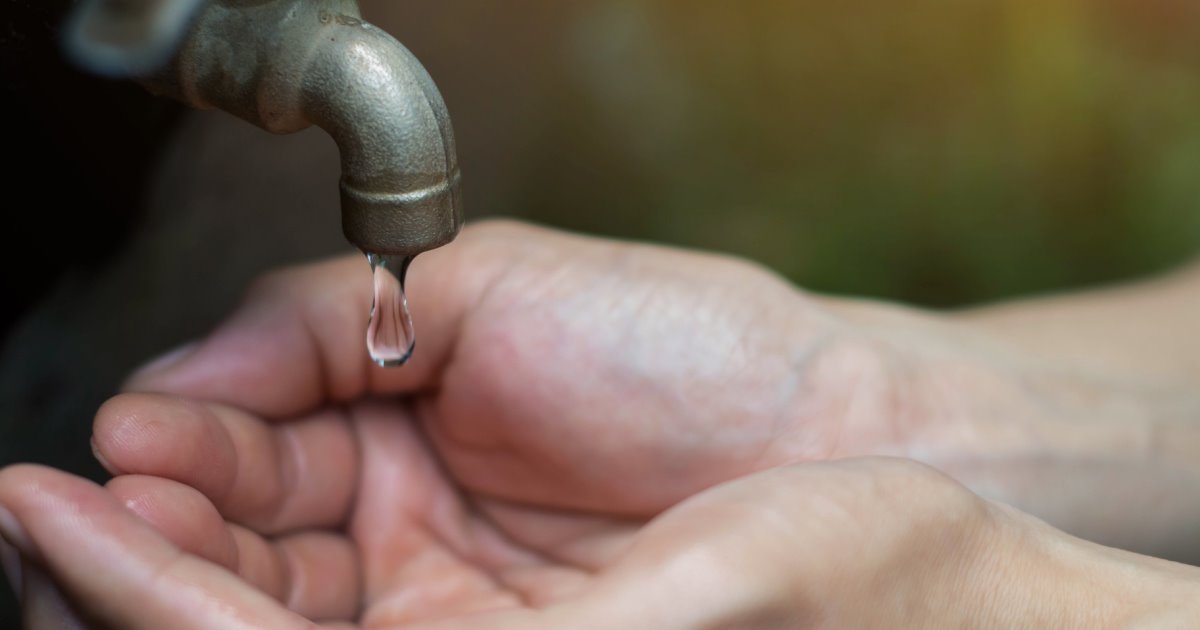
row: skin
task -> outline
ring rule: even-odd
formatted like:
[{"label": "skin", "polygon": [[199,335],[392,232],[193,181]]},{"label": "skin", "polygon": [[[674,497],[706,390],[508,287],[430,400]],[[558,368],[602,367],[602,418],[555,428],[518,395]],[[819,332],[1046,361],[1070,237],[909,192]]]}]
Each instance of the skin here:
[{"label": "skin", "polygon": [[[456,244],[417,259],[409,279],[420,345],[412,363],[399,371],[374,368],[362,343],[370,278],[358,258],[280,272],[258,283],[237,315],[204,342],[152,364],[130,380],[129,393],[106,404],[96,418],[94,447],[115,478],[105,490],[43,468],[17,467],[0,472],[0,504],[12,514],[4,536],[21,550],[27,625],[39,628],[80,616],[122,627],[303,627],[306,619],[388,627],[748,627],[1055,624],[1133,623],[1189,614],[1179,602],[1196,601],[1195,569],[1084,543],[1011,509],[983,500],[940,472],[910,461],[844,457],[894,455],[924,459],[990,496],[1048,507],[1041,515],[1083,530],[1105,514],[1093,539],[1188,552],[1186,531],[1198,518],[1196,478],[1179,457],[1156,457],[1164,426],[1186,437],[1195,404],[1179,381],[1152,379],[1128,368],[1083,369],[1074,361],[1054,362],[965,315],[936,317],[902,308],[802,294],[762,269],[732,259],[569,236],[510,223],[468,230]],[[1126,494],[1111,480],[1135,472]],[[1170,440],[1172,452],[1188,452],[1186,441]]]}]

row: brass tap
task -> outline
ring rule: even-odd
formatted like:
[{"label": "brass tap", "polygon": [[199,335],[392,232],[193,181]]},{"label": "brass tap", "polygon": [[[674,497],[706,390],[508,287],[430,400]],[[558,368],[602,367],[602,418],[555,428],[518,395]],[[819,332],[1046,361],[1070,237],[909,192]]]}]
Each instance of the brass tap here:
[{"label": "brass tap", "polygon": [[385,32],[363,21],[356,0],[86,0],[66,24],[65,42],[69,55],[87,68],[105,75],[135,78],[154,93],[176,98],[193,107],[221,109],[274,133],[291,133],[315,124],[330,133],[341,153],[341,198],[343,233],[351,243],[367,253],[412,256],[452,241],[462,226],[460,175],[453,132],[445,103],[428,73],[407,49]]}]

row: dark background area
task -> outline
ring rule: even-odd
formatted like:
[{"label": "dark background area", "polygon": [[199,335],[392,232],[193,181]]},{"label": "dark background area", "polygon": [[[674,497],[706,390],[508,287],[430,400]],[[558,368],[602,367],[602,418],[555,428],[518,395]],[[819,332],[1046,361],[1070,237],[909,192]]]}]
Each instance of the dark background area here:
[{"label": "dark background area", "polygon": [[[3,176],[10,196],[5,227],[1,235],[6,264],[0,270],[5,298],[0,315],[0,330],[8,330],[30,305],[47,292],[65,269],[118,252],[137,222],[143,185],[161,147],[161,139],[178,117],[179,105],[150,97],[136,85],[91,77],[61,63],[56,38],[59,22],[70,3],[63,0],[32,1],[6,0],[0,31],[0,68],[5,120],[6,171]],[[38,273],[30,273],[25,255],[39,256]],[[32,239],[51,233],[54,238],[35,249]]]},{"label": "dark background area", "polygon": [[[587,232],[724,251],[759,260],[811,290],[869,295],[943,308],[1099,284],[1154,273],[1185,261],[1200,248],[1200,5],[1187,0],[907,0],[898,3],[749,1],[725,3],[672,0],[515,0],[503,3],[363,0],[365,16],[396,35],[423,60],[442,90],[456,125],[469,216],[508,215]],[[0,63],[6,159],[0,307],[0,464],[33,460],[101,479],[87,446],[92,412],[141,361],[207,330],[234,305],[249,279],[271,267],[347,251],[338,226],[336,149],[318,129],[277,138],[218,112],[195,112],[150,96],[134,84],[89,77],[70,68],[58,53],[57,28],[71,2],[0,0]],[[0,611],[0,627],[16,627],[10,612]]]}]

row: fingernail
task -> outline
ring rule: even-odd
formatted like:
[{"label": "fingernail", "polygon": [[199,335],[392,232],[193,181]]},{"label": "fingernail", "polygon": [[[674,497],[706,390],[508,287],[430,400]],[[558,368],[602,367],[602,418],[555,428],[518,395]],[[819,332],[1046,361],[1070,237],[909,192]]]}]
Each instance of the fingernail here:
[{"label": "fingernail", "polygon": [[116,475],[118,471],[113,467],[110,464],[99,450],[94,435],[90,440],[90,445],[94,458],[100,463],[103,468],[111,474]]},{"label": "fingernail", "polygon": [[33,555],[33,546],[24,528],[14,515],[6,507],[0,506],[0,535],[11,545],[24,554],[29,555]]},{"label": "fingernail", "polygon": [[137,369],[133,373],[126,381],[126,386],[145,378],[152,374],[166,371],[190,355],[199,346],[199,341],[191,341],[153,359]]}]

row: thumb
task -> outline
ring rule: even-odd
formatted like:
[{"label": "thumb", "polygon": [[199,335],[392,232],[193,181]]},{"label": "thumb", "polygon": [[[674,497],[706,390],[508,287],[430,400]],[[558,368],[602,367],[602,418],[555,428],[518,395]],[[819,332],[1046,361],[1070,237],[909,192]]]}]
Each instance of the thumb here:
[{"label": "thumb", "polygon": [[398,394],[433,387],[456,345],[463,320],[491,284],[519,258],[528,255],[530,243],[552,241],[550,231],[508,223],[494,222],[466,229],[456,242],[418,257],[409,270],[407,287],[418,339],[415,355],[402,369],[384,369],[373,364],[364,345],[372,301],[372,279],[367,261],[360,254],[291,268],[266,275],[251,287],[241,307],[209,337],[165,356],[136,372],[125,385],[126,391],[155,392],[209,400],[249,410],[267,418],[293,417],[328,402],[344,402],[367,393]]}]

